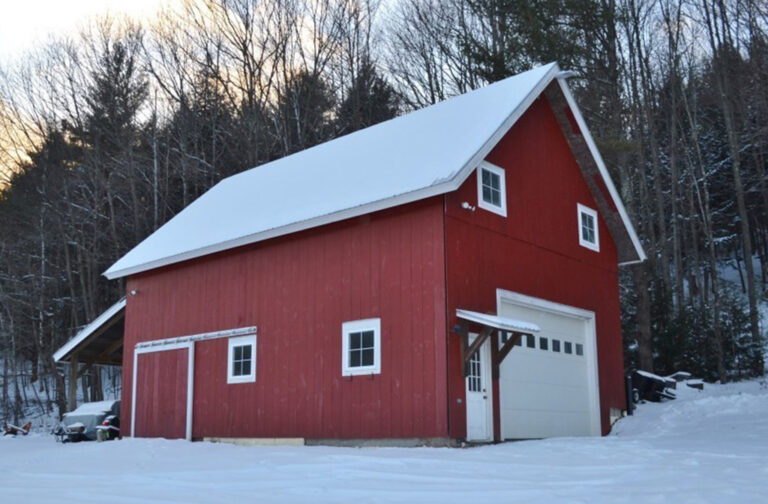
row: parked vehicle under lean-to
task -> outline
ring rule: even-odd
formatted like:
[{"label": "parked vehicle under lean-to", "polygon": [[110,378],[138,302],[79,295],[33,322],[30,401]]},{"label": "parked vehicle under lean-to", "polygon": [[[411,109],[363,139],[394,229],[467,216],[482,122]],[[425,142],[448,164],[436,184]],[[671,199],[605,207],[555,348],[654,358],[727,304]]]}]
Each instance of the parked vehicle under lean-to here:
[{"label": "parked vehicle under lean-to", "polygon": [[105,440],[114,439],[119,436],[119,421],[121,405],[121,400],[107,400],[103,401],[93,402],[83,404],[71,412],[65,413],[64,418],[53,432],[59,442],[72,442],[90,440]]}]

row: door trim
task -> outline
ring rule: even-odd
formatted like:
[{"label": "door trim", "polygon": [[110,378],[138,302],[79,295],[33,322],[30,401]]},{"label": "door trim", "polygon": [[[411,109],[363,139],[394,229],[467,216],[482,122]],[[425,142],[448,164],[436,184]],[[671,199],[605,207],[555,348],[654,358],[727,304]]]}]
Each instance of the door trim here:
[{"label": "door trim", "polygon": [[[539,298],[503,289],[497,287],[496,292],[497,314],[501,308],[503,302],[524,307],[531,308],[558,315],[578,319],[584,321],[585,330],[584,349],[587,360],[587,375],[589,394],[590,426],[590,434],[594,436],[600,436],[602,431],[601,422],[600,396],[597,354],[596,313],[592,311]],[[500,418],[501,428],[504,424],[503,418]],[[499,413],[503,414],[503,410]]]},{"label": "door trim", "polygon": [[193,340],[185,342],[175,343],[152,347],[134,347],[133,366],[132,393],[131,404],[131,437],[135,437],[136,403],[138,358],[139,354],[152,353],[163,351],[181,350],[188,349],[187,384],[185,439],[191,442],[192,434],[194,377],[195,345]]},{"label": "door trim", "polygon": [[[188,349],[188,361],[186,419],[186,427],[185,440],[192,441],[192,431],[194,382],[195,342],[215,339],[236,337],[246,335],[257,335],[257,326],[248,326],[239,328],[175,337],[143,341],[138,343],[134,347],[131,407],[131,437],[135,437],[135,418],[137,378],[138,354],[181,349]],[[255,354],[254,352],[254,366],[255,364]]]},{"label": "door trim", "polygon": [[[470,439],[469,435],[470,431],[470,413],[468,397],[468,377],[464,377],[465,383],[466,437],[467,441],[486,442],[493,441],[494,437],[493,408],[493,381],[491,373],[491,363],[490,340],[486,340],[483,344],[477,351],[480,352],[482,378],[486,389],[486,437],[483,439]],[[468,338],[470,345],[479,334],[476,333],[469,333]]]}]

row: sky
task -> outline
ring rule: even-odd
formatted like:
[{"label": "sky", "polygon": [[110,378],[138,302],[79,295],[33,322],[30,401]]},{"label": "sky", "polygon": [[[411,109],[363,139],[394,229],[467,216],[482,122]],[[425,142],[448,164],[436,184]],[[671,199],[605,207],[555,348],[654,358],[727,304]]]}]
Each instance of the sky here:
[{"label": "sky", "polygon": [[54,36],[73,33],[91,17],[106,14],[126,14],[138,18],[148,18],[153,16],[164,2],[157,0],[0,0],[0,63],[7,63],[22,56],[28,50]]}]

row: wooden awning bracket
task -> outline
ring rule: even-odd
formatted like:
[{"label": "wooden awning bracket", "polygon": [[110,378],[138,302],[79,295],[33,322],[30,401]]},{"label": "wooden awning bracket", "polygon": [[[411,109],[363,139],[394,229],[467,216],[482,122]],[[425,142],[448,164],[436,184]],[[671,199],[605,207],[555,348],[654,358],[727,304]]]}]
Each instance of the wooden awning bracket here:
[{"label": "wooden awning bracket", "polygon": [[507,340],[496,353],[492,357],[493,362],[492,365],[492,374],[493,379],[498,379],[500,374],[499,370],[502,362],[513,348],[519,342],[523,335],[523,333],[517,332],[512,332]]},{"label": "wooden awning bracket", "polygon": [[482,326],[482,330],[471,344],[469,342],[469,333],[466,321],[461,321],[456,330],[461,339],[461,345],[463,364],[463,373],[465,377],[469,375],[470,368],[469,364],[473,354],[490,338],[491,348],[491,366],[493,379],[498,379],[500,375],[500,365],[509,353],[517,344],[525,333],[519,332],[509,332],[510,336],[504,344],[499,348],[499,340],[496,335],[506,332],[490,326]]},{"label": "wooden awning bracket", "polygon": [[469,364],[473,354],[482,346],[495,330],[495,329],[485,326],[471,344],[468,343],[468,333],[464,335],[465,341],[465,347],[463,351],[463,356],[464,376],[469,375]]}]

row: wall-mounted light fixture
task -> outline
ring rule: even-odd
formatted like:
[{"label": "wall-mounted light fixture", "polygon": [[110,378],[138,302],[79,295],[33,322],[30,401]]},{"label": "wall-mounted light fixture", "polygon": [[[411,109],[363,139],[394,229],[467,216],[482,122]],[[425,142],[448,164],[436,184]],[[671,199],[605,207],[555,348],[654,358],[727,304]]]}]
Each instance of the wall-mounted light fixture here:
[{"label": "wall-mounted light fixture", "polygon": [[476,207],[470,204],[466,201],[464,201],[461,205],[463,209],[468,210],[474,212],[476,208]]}]

